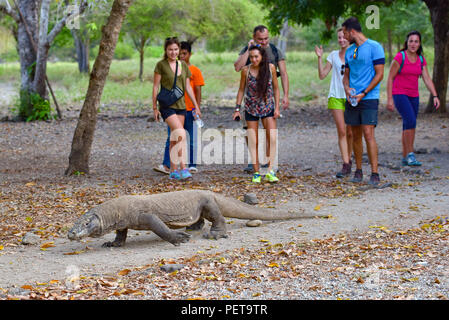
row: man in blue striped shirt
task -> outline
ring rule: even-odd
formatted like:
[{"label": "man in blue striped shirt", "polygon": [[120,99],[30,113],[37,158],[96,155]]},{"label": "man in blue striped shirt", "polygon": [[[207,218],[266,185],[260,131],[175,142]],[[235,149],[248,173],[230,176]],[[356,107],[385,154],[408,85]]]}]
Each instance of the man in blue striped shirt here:
[{"label": "man in blue striped shirt", "polygon": [[[343,78],[343,82],[347,98],[345,110],[345,123],[351,127],[353,134],[353,145],[356,164],[356,170],[352,182],[362,182],[363,178],[362,165],[363,144],[362,137],[364,137],[366,144],[371,167],[371,175],[369,183],[373,185],[378,185],[380,181],[378,170],[378,151],[377,144],[375,139],[374,130],[377,124],[379,99],[380,85],[384,75],[385,55],[382,46],[377,42],[366,37],[362,32],[361,26],[357,18],[352,17],[346,20],[342,25],[344,36],[352,45],[346,50],[345,59],[345,73]],[[350,97],[354,97],[357,101],[357,105],[353,106],[348,102]],[[356,94],[350,94],[354,90]]]}]

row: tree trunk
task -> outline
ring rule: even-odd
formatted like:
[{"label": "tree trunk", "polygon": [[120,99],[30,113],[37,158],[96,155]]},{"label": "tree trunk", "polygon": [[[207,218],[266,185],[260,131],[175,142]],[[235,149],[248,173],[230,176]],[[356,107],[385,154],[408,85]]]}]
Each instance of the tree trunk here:
[{"label": "tree trunk", "polygon": [[393,30],[389,29],[387,31],[387,36],[388,40],[387,45],[388,57],[389,65],[391,65],[393,57],[392,44],[392,31]]},{"label": "tree trunk", "polygon": [[191,35],[188,36],[186,41],[192,46],[193,46],[194,42],[199,38],[196,36],[189,36]]},{"label": "tree trunk", "polygon": [[50,0],[42,0],[41,10],[39,28],[39,36],[37,50],[36,67],[36,71],[33,83],[33,91],[38,94],[42,99],[48,100],[47,89],[45,80],[48,55],[50,45],[47,39],[48,28],[49,20]]},{"label": "tree trunk", "polygon": [[17,36],[17,45],[19,54],[21,74],[20,99],[19,116],[23,120],[33,113],[33,106],[30,100],[30,94],[32,91],[35,72],[35,64],[37,56],[33,48],[33,45],[29,37],[26,29],[27,27],[33,39],[34,43],[38,42],[37,36],[38,34],[38,2],[34,0],[22,0],[17,2],[17,4],[22,14],[23,19],[26,21],[27,26],[26,27],[22,20],[18,21]]},{"label": "tree trunk", "polygon": [[90,70],[89,58],[90,50],[90,38],[86,38],[82,43],[83,43],[83,59],[81,72],[85,72],[85,73],[89,74]]},{"label": "tree trunk", "polygon": [[75,47],[76,51],[76,59],[78,64],[79,72],[82,73],[89,73],[89,43],[90,41],[87,36],[87,39],[83,39],[83,37],[79,34],[79,30],[73,29],[71,29],[71,33],[74,40]]},{"label": "tree trunk", "polygon": [[277,47],[283,52],[285,53],[287,48],[287,41],[289,30],[288,21],[289,20],[285,19],[283,25],[282,30],[281,28],[280,34],[278,39],[278,43]]},{"label": "tree trunk", "polygon": [[140,58],[139,65],[139,78],[141,82],[143,82],[143,78],[144,62],[144,53],[145,49],[146,39],[142,36],[140,39],[139,48],[139,50],[138,48]]},{"label": "tree trunk", "polygon": [[[434,46],[435,56],[433,70],[433,77],[432,77],[435,87],[440,99],[441,105],[438,111],[441,113],[447,113],[446,103],[449,75],[449,1],[445,0],[424,0],[430,12],[432,25],[434,32]],[[432,97],[431,96],[425,111],[427,113],[434,112],[435,110]]]},{"label": "tree trunk", "polygon": [[69,158],[69,166],[65,172],[66,176],[79,172],[89,173],[89,160],[97,119],[97,108],[99,104],[105,83],[113,57],[116,45],[122,24],[132,0],[114,0],[110,14],[106,23],[102,28],[102,36],[99,49],[99,52],[90,75],[90,80],[86,96],[74,134],[72,144],[71,152]]}]

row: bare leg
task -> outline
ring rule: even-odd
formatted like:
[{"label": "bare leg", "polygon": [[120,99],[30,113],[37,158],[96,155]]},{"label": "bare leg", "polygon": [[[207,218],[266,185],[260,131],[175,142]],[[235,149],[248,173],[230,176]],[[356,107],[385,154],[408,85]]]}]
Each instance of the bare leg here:
[{"label": "bare leg", "polygon": [[248,128],[247,130],[248,142],[248,146],[252,163],[254,168],[254,172],[259,172],[260,170],[259,166],[258,149],[258,121],[247,121]]},{"label": "bare leg", "polygon": [[370,162],[372,173],[378,173],[378,151],[377,144],[375,139],[374,130],[374,125],[362,125],[363,135],[365,139],[367,147],[368,155]]},{"label": "bare leg", "polygon": [[350,155],[347,140],[347,132],[345,123],[344,118],[344,111],[342,110],[332,109],[332,115],[333,115],[337,130],[339,147],[343,162],[345,163],[349,163],[350,159]]},{"label": "bare leg", "polygon": [[409,153],[414,151],[414,147],[415,133],[415,129],[406,129],[408,130],[404,130],[402,135],[403,153],[403,157],[406,157]]},{"label": "bare leg", "polygon": [[362,165],[363,147],[363,139],[362,141],[363,134],[361,126],[360,125],[358,126],[351,126],[351,128],[353,136],[353,148],[356,164],[356,168],[358,169],[362,169]]},{"label": "bare leg", "polygon": [[351,126],[347,125],[346,126],[346,135],[348,150],[348,158],[350,162],[351,160],[351,156],[353,152],[353,136]]},{"label": "bare leg", "polygon": [[267,151],[267,156],[269,160],[268,162],[269,166],[268,167],[268,171],[272,171],[274,163],[276,154],[277,140],[277,125],[276,121],[277,120],[272,117],[268,117],[263,119],[262,118],[262,123],[266,131]]},{"label": "bare leg", "polygon": [[180,170],[185,169],[185,164],[184,157],[186,154],[186,137],[184,127],[184,123],[185,117],[178,115],[170,115],[166,120],[167,125],[170,127],[171,134],[170,137],[170,171],[172,172],[176,170],[179,165]]}]

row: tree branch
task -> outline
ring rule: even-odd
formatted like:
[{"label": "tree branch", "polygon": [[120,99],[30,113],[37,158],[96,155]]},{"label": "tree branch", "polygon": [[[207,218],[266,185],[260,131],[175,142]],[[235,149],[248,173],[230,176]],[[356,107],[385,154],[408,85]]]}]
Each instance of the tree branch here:
[{"label": "tree branch", "polygon": [[59,21],[56,23],[52,30],[49,34],[47,38],[47,42],[49,45],[53,42],[55,38],[61,31],[64,26],[65,26],[68,19],[74,19],[77,15],[81,15],[85,10],[87,7],[87,1],[83,0],[80,5],[79,10],[74,12],[70,12]]},{"label": "tree branch", "polygon": [[12,17],[16,22],[16,23],[20,23],[20,17],[11,7],[8,0],[0,0],[0,12],[2,12]]}]

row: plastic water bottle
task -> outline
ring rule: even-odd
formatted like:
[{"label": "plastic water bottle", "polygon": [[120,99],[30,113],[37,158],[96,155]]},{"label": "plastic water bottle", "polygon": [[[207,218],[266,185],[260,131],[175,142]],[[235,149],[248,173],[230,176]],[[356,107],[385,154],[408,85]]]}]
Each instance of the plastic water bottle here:
[{"label": "plastic water bottle", "polygon": [[355,89],[351,89],[350,94],[349,100],[351,105],[354,107],[357,106],[358,103],[356,97],[355,99],[356,91]]},{"label": "plastic water bottle", "polygon": [[196,124],[199,128],[202,128],[204,126],[204,122],[203,121],[196,112],[194,107],[192,110],[193,117]]}]

